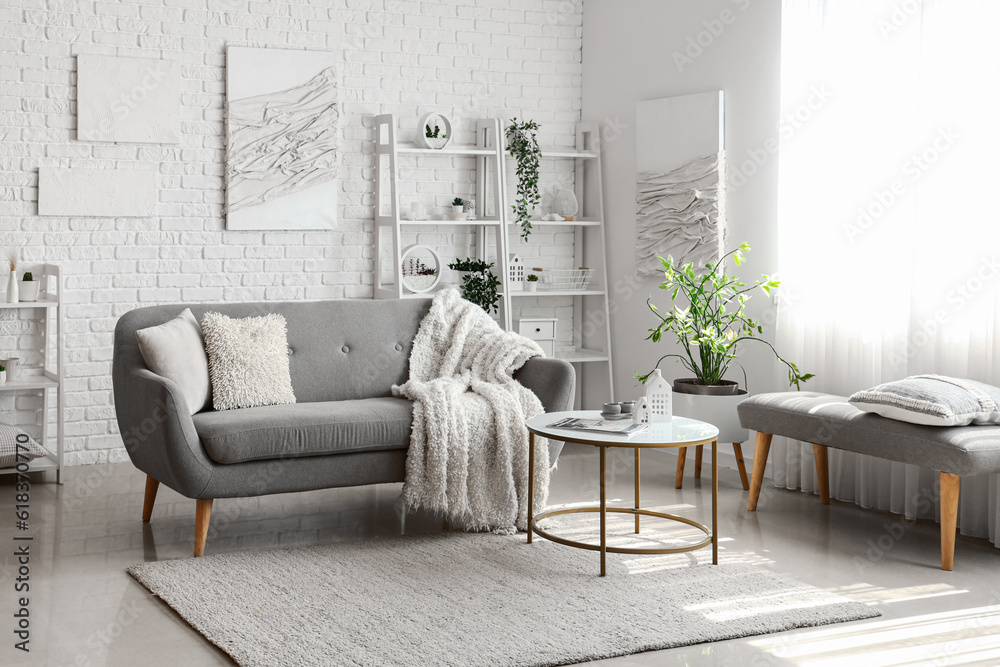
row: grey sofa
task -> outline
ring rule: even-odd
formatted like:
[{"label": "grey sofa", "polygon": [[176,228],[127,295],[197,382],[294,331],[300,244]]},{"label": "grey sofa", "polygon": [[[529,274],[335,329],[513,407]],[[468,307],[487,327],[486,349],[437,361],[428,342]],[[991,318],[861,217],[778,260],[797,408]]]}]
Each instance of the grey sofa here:
[{"label": "grey sofa", "polygon": [[[420,323],[430,306],[428,298],[372,301],[272,302],[153,306],[134,310],[122,316],[116,326],[113,362],[113,382],[117,421],[133,465],[148,475],[142,521],[149,521],[160,482],[197,502],[194,556],[203,554],[213,499],[251,496],[403,481],[413,404],[391,396],[391,385],[407,381],[410,349]],[[135,331],[171,320],[188,306],[199,321],[208,310],[239,318],[277,312],[286,318],[291,379],[298,403],[225,411],[206,410],[191,416],[177,384],[148,370],[136,342]],[[514,375],[538,396],[547,412],[570,409],[574,394],[575,375],[571,364],[562,360],[534,357]],[[563,443],[551,442],[550,461],[555,462]]]}]

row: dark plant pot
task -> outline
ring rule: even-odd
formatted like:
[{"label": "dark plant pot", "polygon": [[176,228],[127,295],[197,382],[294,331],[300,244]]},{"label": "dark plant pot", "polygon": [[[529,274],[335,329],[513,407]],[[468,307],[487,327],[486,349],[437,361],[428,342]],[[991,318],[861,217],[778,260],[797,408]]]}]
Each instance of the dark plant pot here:
[{"label": "dark plant pot", "polygon": [[673,389],[674,392],[686,394],[727,396],[737,395],[739,391],[739,387],[738,382],[722,380],[719,385],[706,385],[694,378],[687,378],[674,380]]}]

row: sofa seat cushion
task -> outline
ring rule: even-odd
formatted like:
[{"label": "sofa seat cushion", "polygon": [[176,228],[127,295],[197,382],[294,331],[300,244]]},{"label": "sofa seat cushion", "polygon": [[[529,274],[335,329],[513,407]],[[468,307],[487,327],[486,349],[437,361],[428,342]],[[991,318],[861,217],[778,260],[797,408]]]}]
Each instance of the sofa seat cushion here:
[{"label": "sofa seat cushion", "polygon": [[357,452],[408,449],[412,417],[412,403],[405,399],[385,397],[356,400],[286,404],[234,410],[201,412],[193,416],[196,430],[209,457],[221,465],[257,460],[305,457]]}]

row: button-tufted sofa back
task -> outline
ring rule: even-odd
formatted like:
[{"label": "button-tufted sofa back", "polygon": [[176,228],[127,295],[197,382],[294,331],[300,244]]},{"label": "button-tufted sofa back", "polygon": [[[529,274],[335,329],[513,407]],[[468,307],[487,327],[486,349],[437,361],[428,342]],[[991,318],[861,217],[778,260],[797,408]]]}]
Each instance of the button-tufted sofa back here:
[{"label": "button-tufted sofa back", "polygon": [[391,385],[407,381],[409,353],[421,320],[430,308],[430,299],[404,299],[400,300],[342,300],[307,302],[274,302],[162,305],[137,309],[124,314],[117,324],[115,334],[114,372],[116,388],[135,367],[146,368],[135,338],[135,331],[171,320],[186,308],[190,308],[199,322],[205,312],[213,311],[235,318],[265,315],[272,312],[283,315],[287,322],[290,371],[293,388],[298,402],[332,401],[387,396],[391,394]]}]

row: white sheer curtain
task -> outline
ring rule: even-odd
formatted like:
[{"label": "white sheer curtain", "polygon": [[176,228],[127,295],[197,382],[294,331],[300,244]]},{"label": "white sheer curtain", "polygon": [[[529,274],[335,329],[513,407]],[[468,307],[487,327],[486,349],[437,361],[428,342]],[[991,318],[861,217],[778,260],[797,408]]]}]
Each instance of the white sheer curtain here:
[{"label": "white sheer curtain", "polygon": [[[782,109],[779,212],[781,279],[777,341],[782,354],[818,376],[803,389],[845,394],[916,373],[933,372],[1000,384],[1000,289],[1000,48],[1000,3],[987,0],[784,0],[782,22]],[[839,499],[912,517],[937,518],[936,472],[831,450],[831,494]],[[959,519],[961,533],[998,541],[998,475],[962,479]],[[772,469],[778,486],[814,491],[815,476],[811,446],[776,438],[772,448]]]}]

